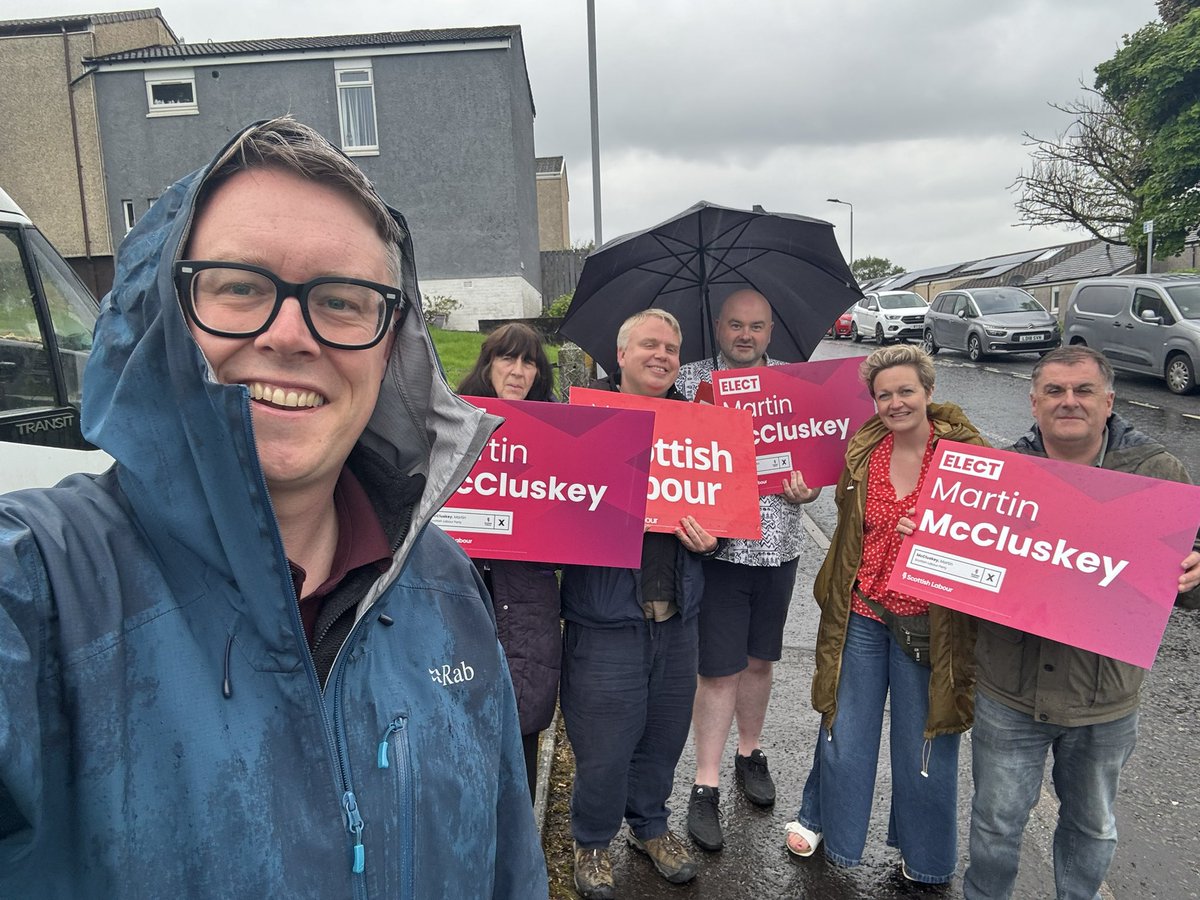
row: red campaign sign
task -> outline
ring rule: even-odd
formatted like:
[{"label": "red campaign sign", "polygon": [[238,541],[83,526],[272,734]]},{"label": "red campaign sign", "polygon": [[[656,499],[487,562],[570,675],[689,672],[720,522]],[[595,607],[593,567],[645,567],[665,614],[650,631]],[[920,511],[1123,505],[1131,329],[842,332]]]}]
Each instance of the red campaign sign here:
[{"label": "red campaign sign", "polygon": [[1190,553],[1200,522],[1200,487],[943,440],[938,445],[917,503],[917,531],[903,541],[888,588],[988,620],[1146,668],[1152,665],[1175,600],[1181,561]]},{"label": "red campaign sign", "polygon": [[572,407],[564,404],[468,397],[469,402],[505,420],[484,448],[470,474],[432,521],[452,536],[470,557],[635,568],[640,566],[653,416],[643,412]]},{"label": "red campaign sign", "polygon": [[851,437],[876,411],[868,388],[859,380],[858,371],[862,356],[842,359],[713,372],[715,399],[720,405],[750,410],[753,414],[759,494],[781,494],[783,482],[791,471],[800,471],[810,488],[836,484],[844,467],[845,450]]},{"label": "red campaign sign", "polygon": [[692,515],[707,532],[716,537],[761,539],[761,523],[754,463],[752,416],[744,411],[607,391],[571,388],[570,404],[648,410],[655,414],[645,517],[645,530],[672,533],[683,516]]}]

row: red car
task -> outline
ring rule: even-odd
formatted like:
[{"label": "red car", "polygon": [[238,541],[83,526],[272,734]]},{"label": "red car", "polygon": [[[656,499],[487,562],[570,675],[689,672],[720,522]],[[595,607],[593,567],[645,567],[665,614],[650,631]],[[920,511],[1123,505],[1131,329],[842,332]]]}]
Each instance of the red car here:
[{"label": "red car", "polygon": [[826,337],[832,337],[836,340],[840,339],[844,337],[849,338],[851,334],[852,314],[853,306],[841,314],[832,326],[826,333]]}]

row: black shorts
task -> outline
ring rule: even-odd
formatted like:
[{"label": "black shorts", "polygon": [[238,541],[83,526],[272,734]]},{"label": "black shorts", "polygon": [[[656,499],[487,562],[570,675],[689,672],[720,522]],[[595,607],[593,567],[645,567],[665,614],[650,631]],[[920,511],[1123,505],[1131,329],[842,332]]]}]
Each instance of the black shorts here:
[{"label": "black shorts", "polygon": [[751,566],[714,559],[704,561],[705,587],[699,614],[699,674],[704,677],[721,677],[738,673],[746,668],[750,656],[767,661],[777,661],[781,658],[783,630],[795,582],[798,558],[777,566]]}]

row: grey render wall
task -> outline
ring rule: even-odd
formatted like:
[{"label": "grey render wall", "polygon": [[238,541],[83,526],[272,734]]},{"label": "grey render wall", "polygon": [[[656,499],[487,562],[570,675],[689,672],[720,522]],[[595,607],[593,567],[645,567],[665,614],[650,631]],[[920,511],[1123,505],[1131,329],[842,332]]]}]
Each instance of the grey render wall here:
[{"label": "grey render wall", "polygon": [[[518,48],[388,55],[361,54],[372,60],[380,154],[355,158],[386,200],[406,215],[414,236],[420,278],[462,278],[521,275],[536,288],[539,284],[532,112],[523,59]],[[148,202],[181,176],[201,166],[246,123],[288,113],[339,143],[339,126],[333,59],[232,64],[192,59],[199,115],[148,118],[143,71],[98,71],[96,83],[110,218],[115,235],[123,234],[121,199],[133,199],[140,218]]]}]

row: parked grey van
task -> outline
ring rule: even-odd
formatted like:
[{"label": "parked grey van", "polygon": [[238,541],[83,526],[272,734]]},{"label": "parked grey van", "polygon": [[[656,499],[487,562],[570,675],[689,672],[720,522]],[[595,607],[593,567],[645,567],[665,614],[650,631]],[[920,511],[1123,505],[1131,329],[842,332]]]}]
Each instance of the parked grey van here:
[{"label": "parked grey van", "polygon": [[1169,389],[1176,394],[1187,394],[1196,385],[1196,365],[1200,358],[1200,275],[1155,274],[1116,276],[1081,280],[1076,286],[1069,299],[1065,318],[1064,339],[1068,344],[1084,344],[1104,353],[1115,369],[1149,374],[1164,378]]}]

